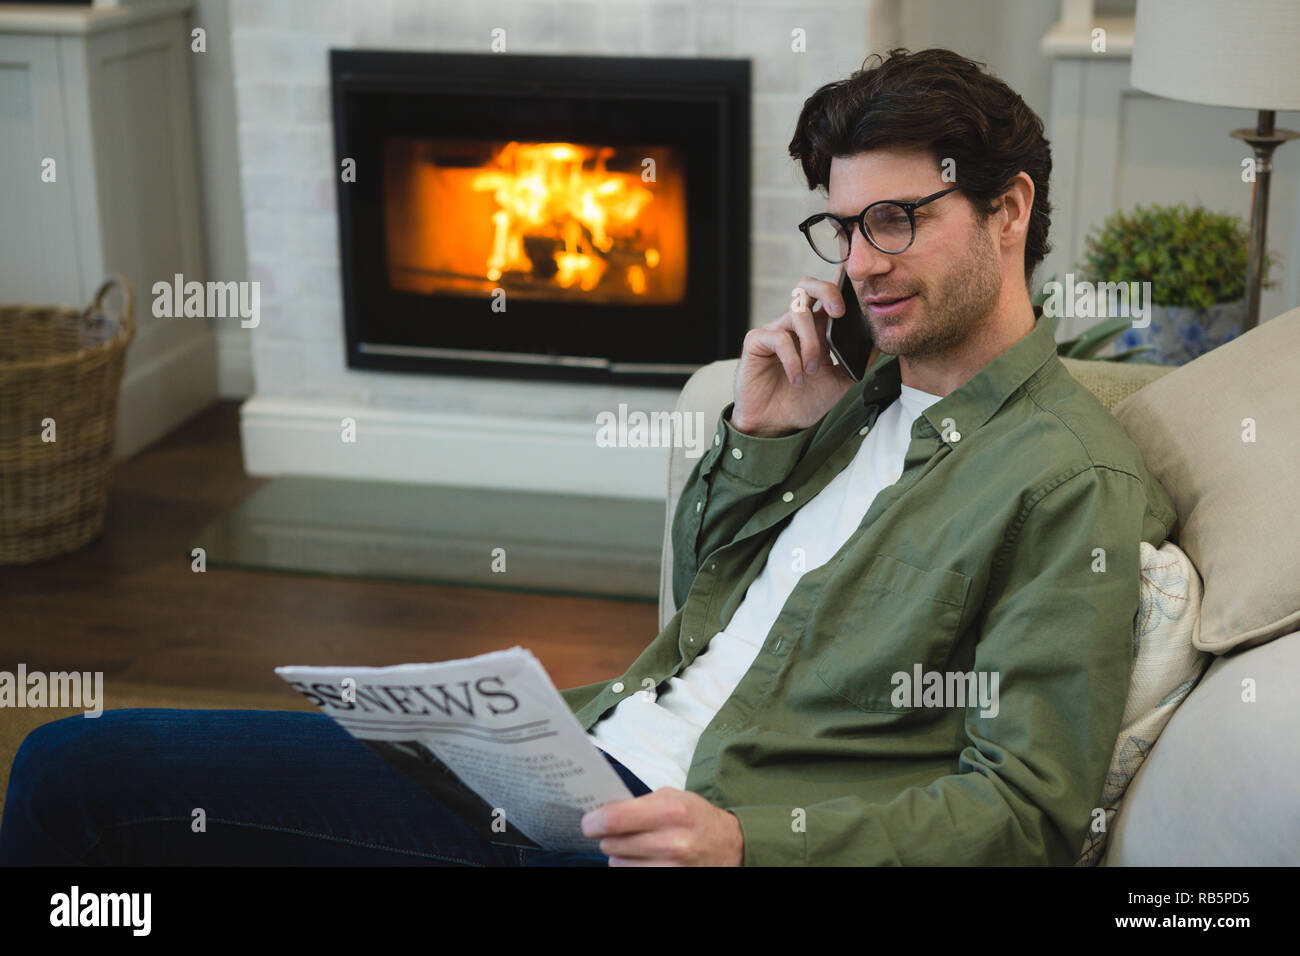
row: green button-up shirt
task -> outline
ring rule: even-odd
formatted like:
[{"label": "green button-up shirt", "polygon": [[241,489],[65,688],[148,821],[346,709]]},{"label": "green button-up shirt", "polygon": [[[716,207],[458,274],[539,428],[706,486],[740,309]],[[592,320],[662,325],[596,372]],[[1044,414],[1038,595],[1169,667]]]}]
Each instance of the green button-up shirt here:
[{"label": "green button-up shirt", "polygon": [[[1160,547],[1176,519],[1172,503],[1117,420],[1059,361],[1050,320],[1039,317],[1033,330],[914,421],[901,478],[876,496],[856,531],[829,561],[801,575],[747,673],[700,736],[684,786],[740,819],[746,864],[1074,864],[1098,804],[1127,699],[1140,583],[1140,540]],[[677,613],[623,675],[561,692],[586,730],[627,696],[682,672],[730,620],[791,516],[850,463],[877,417],[901,392],[898,357],[883,355],[817,424],[780,438],[747,437],[730,426],[731,402],[720,415],[715,444],[695,463],[671,524]],[[936,678],[954,692],[958,673],[998,680],[996,709],[973,700],[921,694]]]}]

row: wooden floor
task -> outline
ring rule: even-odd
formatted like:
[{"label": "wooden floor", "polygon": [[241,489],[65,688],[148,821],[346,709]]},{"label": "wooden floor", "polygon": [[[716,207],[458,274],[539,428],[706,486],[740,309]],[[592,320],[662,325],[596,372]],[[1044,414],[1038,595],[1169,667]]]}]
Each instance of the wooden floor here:
[{"label": "wooden floor", "polygon": [[654,604],[453,587],[213,569],[192,572],[188,548],[206,525],[264,483],[244,475],[238,435],[238,402],[218,402],[148,450],[116,466],[103,536],[74,554],[27,566],[0,566],[0,670],[13,670],[20,661],[30,670],[103,671],[106,681],[236,691],[288,691],[272,669],[281,664],[381,665],[451,659],[519,645],[532,650],[561,689],[620,674],[659,631]]}]

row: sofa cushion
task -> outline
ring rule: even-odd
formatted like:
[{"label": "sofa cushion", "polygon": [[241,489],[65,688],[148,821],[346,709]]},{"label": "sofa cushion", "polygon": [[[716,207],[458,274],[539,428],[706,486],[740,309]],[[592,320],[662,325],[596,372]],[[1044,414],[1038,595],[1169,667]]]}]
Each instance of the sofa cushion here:
[{"label": "sofa cushion", "polygon": [[1121,727],[1101,797],[1104,818],[1095,819],[1077,865],[1094,865],[1103,857],[1108,833],[1124,793],[1176,709],[1191,692],[1212,656],[1193,647],[1191,639],[1200,607],[1202,592],[1200,580],[1188,556],[1174,543],[1167,541],[1158,549],[1141,540],[1141,581],[1138,610],[1134,620],[1131,681]]},{"label": "sofa cushion", "polygon": [[1300,723],[1300,696],[1294,691],[1300,668],[1300,633],[1292,633],[1258,647],[1213,659],[1194,692],[1180,705],[1161,735],[1160,740],[1132,781],[1111,830],[1103,866],[1295,866],[1300,863],[1300,761],[1296,760],[1295,729]]},{"label": "sofa cushion", "polygon": [[1138,447],[1149,468],[1172,498],[1179,518],[1169,535],[1192,559],[1206,586],[1194,645],[1215,654],[1260,644],[1300,629],[1300,540],[1295,519],[1300,513],[1300,437],[1294,358],[1300,354],[1300,309],[1292,309],[1164,376],[1117,404],[1113,412]]}]

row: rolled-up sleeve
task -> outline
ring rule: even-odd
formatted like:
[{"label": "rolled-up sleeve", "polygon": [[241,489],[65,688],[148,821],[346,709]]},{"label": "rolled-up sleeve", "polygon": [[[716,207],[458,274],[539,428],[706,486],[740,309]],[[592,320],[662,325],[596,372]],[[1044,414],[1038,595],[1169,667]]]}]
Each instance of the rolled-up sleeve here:
[{"label": "rolled-up sleeve", "polygon": [[684,485],[675,509],[671,530],[673,553],[673,590],[676,607],[682,607],[702,560],[714,550],[730,542],[766,499],[766,492],[789,477],[817,433],[817,424],[783,437],[767,438],[745,435],[730,424],[733,402],[727,405],[719,416],[716,441],[698,460]]}]

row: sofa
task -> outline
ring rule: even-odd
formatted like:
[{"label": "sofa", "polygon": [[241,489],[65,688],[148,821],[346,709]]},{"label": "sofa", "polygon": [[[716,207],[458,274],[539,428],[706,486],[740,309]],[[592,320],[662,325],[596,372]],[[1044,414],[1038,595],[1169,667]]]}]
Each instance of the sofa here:
[{"label": "sofa", "polygon": [[[1293,366],[1300,357],[1300,307],[1275,318],[1180,367],[1061,358],[1063,365],[1121,422],[1151,470],[1173,500],[1179,517],[1169,536],[1170,550],[1191,560],[1191,641],[1208,663],[1180,694],[1154,740],[1143,744],[1123,778],[1118,802],[1107,824],[1101,866],[1300,865],[1300,552],[1300,379]],[[738,359],[712,362],[693,373],[679,394],[676,411],[704,416],[706,435],[732,397]],[[671,523],[679,494],[696,461],[682,446],[671,448],[658,604],[661,629],[673,617]]]}]

